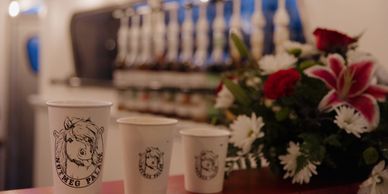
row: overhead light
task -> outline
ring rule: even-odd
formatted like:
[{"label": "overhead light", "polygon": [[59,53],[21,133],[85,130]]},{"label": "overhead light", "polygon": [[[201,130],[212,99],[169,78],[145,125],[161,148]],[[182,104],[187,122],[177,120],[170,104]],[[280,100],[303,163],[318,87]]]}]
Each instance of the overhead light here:
[{"label": "overhead light", "polygon": [[209,0],[199,0],[204,3],[210,2],[209,1]]},{"label": "overhead light", "polygon": [[20,6],[18,2],[16,1],[11,1],[8,8],[8,12],[10,17],[15,17],[19,15],[20,11]]}]

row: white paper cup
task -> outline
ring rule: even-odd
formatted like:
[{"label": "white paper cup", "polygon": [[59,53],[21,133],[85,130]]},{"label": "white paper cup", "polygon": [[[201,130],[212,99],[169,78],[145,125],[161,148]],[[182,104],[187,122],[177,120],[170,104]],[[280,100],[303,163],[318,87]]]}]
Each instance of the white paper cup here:
[{"label": "white paper cup", "polygon": [[200,128],[196,129],[189,129],[180,131],[183,142],[184,158],[185,170],[184,174],[185,190],[196,193],[216,193],[221,192],[223,188],[225,160],[227,152],[228,140],[230,133],[229,131],[211,128]]},{"label": "white paper cup", "polygon": [[54,194],[99,194],[101,189],[101,182],[106,141],[107,131],[109,127],[110,113],[111,102],[93,101],[47,101],[48,108],[49,124],[53,170]]},{"label": "white paper cup", "polygon": [[118,119],[119,129],[121,130],[123,143],[124,173],[125,178],[124,181],[125,194],[166,194],[170,164],[173,140],[174,132],[178,120],[159,117],[129,117]]}]

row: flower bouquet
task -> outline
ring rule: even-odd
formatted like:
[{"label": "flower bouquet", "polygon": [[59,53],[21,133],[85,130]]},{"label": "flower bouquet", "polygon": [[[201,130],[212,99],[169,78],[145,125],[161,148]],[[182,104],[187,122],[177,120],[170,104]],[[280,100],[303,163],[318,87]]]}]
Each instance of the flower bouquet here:
[{"label": "flower bouquet", "polygon": [[385,169],[385,163],[388,159],[388,104],[386,100],[388,88],[380,83],[376,72],[379,66],[376,60],[368,53],[359,51],[357,44],[359,37],[352,37],[333,30],[323,29],[316,29],[314,33],[316,45],[302,44],[294,42],[287,42],[276,54],[264,56],[260,61],[254,61],[244,44],[232,32],[231,37],[242,56],[246,59],[237,71],[226,72],[218,90],[215,107],[219,109],[220,113],[216,118],[217,123],[229,126],[232,133],[228,154],[229,158],[226,166],[230,169],[256,167],[260,167],[266,164],[275,173],[292,180],[292,183],[307,184],[312,179],[325,177],[342,180],[367,180],[361,184],[359,193],[388,193],[388,169]]}]

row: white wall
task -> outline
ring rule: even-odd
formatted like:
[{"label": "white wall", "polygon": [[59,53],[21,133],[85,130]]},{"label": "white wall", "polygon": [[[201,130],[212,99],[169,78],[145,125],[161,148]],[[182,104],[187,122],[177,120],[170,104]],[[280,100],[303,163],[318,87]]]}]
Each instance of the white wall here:
[{"label": "white wall", "polygon": [[[6,38],[6,34],[7,24],[6,24],[8,1],[0,0],[0,142],[4,138],[5,134],[6,108],[5,109],[6,104],[7,90],[7,74],[8,68],[6,56],[6,45],[7,47]],[[0,190],[4,188],[5,178],[4,154],[4,150],[0,148]]]},{"label": "white wall", "polygon": [[387,26],[388,18],[388,0],[302,0],[305,7],[306,17],[307,15],[308,28],[307,33],[311,33],[317,27],[325,27],[339,30],[353,36],[357,35],[363,32],[365,33],[360,40],[360,49],[372,53],[387,70],[388,68],[388,24]]},{"label": "white wall", "polygon": [[7,18],[8,10],[7,10],[9,2],[5,0],[1,0],[0,3],[0,140],[5,134],[5,121],[6,117],[5,110],[7,93],[7,82],[8,84],[7,74],[8,68],[6,56],[7,52],[6,48],[8,44],[7,43],[6,33],[7,27]]}]

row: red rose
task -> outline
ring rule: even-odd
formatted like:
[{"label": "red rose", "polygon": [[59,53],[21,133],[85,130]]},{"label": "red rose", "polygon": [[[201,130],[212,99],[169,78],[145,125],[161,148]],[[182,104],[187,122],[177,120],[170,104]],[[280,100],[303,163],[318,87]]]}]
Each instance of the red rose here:
[{"label": "red rose", "polygon": [[349,45],[357,41],[357,38],[353,38],[342,33],[335,31],[326,29],[318,28],[313,33],[316,39],[317,48],[322,51],[329,52],[338,52],[346,51]]},{"label": "red rose", "polygon": [[290,69],[286,70],[282,70],[278,71],[275,73],[271,74],[265,82],[264,85],[264,89],[263,91],[266,98],[275,100],[281,97],[291,95],[297,82],[301,79],[301,76],[299,72],[294,69]]}]

